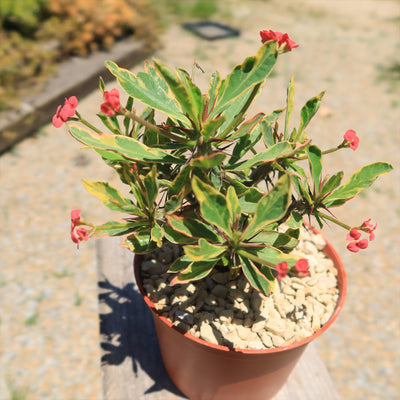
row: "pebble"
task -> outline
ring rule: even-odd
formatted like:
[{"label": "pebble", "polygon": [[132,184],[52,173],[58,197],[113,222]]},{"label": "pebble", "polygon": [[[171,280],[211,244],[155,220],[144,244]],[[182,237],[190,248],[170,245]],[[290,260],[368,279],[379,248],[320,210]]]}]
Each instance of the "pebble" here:
[{"label": "pebble", "polygon": [[227,272],[213,271],[206,280],[175,286],[169,285],[169,281],[173,278],[173,274],[164,274],[169,265],[163,265],[163,260],[173,261],[174,247],[168,247],[166,251],[157,250],[149,260],[143,262],[143,278],[144,286],[157,309],[167,315],[175,325],[186,331],[211,343],[225,345],[234,348],[263,349],[284,346],[306,338],[316,332],[328,321],[334,310],[338,299],[336,272],[331,261],[319,252],[323,247],[320,237],[313,242],[315,236],[304,230],[295,253],[301,255],[309,260],[310,276],[303,278],[286,276],[277,284],[273,295],[266,297],[251,287],[243,276],[229,282]]}]

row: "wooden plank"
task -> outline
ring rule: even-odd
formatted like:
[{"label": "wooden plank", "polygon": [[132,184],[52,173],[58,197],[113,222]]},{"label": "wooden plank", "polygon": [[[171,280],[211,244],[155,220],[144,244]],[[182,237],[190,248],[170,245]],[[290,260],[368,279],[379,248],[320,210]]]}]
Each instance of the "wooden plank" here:
[{"label": "wooden plank", "polygon": [[[99,302],[101,361],[104,400],[176,400],[185,398],[173,384],[165,371],[158,345],[151,314],[144,302],[134,283],[133,269],[132,264],[133,254],[120,246],[121,238],[97,238],[97,251]],[[307,348],[285,385],[273,400],[340,400],[339,396],[328,373],[312,342]]]}]

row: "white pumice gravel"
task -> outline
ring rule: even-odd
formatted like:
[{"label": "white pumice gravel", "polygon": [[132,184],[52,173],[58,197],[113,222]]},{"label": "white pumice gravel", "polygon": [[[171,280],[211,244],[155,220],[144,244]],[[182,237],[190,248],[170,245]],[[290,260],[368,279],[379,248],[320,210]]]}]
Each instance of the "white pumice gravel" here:
[{"label": "white pumice gravel", "polygon": [[146,256],[142,264],[142,276],[145,290],[159,312],[183,330],[212,343],[239,349],[264,349],[288,345],[310,336],[320,329],[330,318],[336,306],[339,296],[337,285],[337,271],[332,262],[322,251],[326,243],[322,236],[303,228],[299,244],[293,252],[308,259],[310,274],[303,278],[287,276],[275,285],[275,293],[267,297],[251,287],[243,275],[232,281],[228,281],[228,273],[215,269],[207,279],[180,285],[168,285],[174,275],[166,272],[170,264],[181,252],[178,246],[168,245]]}]

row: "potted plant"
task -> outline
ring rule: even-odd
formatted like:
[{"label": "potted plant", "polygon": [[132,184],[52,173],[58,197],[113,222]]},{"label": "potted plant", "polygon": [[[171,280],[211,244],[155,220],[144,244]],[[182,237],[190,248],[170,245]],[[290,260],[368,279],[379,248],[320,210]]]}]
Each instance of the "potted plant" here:
[{"label": "potted plant", "polygon": [[[169,374],[180,389],[192,399],[269,399],[279,390],[308,342],[325,330],[337,316],[343,304],[346,288],[346,279],[342,263],[332,246],[313,231],[305,221],[315,220],[321,228],[326,220],[346,230],[349,251],[356,252],[365,249],[373,239],[376,226],[369,219],[355,225],[348,225],[334,217],[333,209],[344,204],[373,183],[378,176],[388,173],[393,167],[385,162],[371,163],[358,170],[343,183],[343,172],[323,176],[322,157],[343,149],[356,150],[360,141],[354,130],[348,130],[335,148],[321,150],[304,131],[319,108],[324,92],[310,99],[301,110],[299,127],[292,128],[290,124],[293,107],[294,79],[289,82],[285,108],[247,117],[249,107],[262,89],[279,56],[299,46],[287,34],[261,30],[262,45],[254,56],[247,58],[224,79],[216,72],[212,74],[207,92],[203,94],[184,69],[173,70],[159,60],[145,64],[145,71],[136,75],[110,61],[105,63],[129,98],[122,107],[117,89],[106,91],[100,78],[103,101],[98,116],[109,133],[93,125],[77,112],[78,100],[73,96],[57,109],[52,121],[57,128],[68,121],[68,131],[77,140],[95,151],[118,175],[127,188],[127,195],[106,182],[83,181],[85,188],[112,210],[125,214],[124,218],[96,225],[84,220],[79,209],[71,211],[71,238],[76,244],[98,236],[125,236],[122,245],[135,253],[135,277],[145,300],[152,310],[163,356]],[[134,99],[147,107],[139,115],[134,108]],[[281,333],[283,325],[292,327],[293,331]],[[245,328],[252,331],[250,336],[244,336]],[[166,247],[171,253],[165,257]]]}]

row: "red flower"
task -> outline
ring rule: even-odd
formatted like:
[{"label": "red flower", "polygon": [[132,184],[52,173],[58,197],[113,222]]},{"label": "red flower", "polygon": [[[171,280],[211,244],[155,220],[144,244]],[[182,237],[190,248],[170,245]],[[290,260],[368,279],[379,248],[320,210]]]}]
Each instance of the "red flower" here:
[{"label": "red flower", "polygon": [[56,113],[53,117],[52,119],[53,125],[57,128],[62,126],[67,121],[69,117],[73,117],[75,114],[78,101],[76,96],[71,96],[69,99],[65,98],[64,106],[58,106]]},{"label": "red flower", "polygon": [[361,237],[361,233],[355,228],[352,228],[348,234],[347,234],[346,238],[348,241],[357,240]]},{"label": "red flower", "polygon": [[359,139],[354,130],[349,130],[344,134],[344,138],[347,143],[352,150],[356,150],[359,144]]},{"label": "red flower", "polygon": [[308,261],[307,259],[301,259],[295,262],[295,268],[299,277],[304,277],[308,275],[309,273],[309,269],[308,271],[309,266]]},{"label": "red flower", "polygon": [[354,241],[348,244],[347,247],[348,250],[353,252],[357,252],[361,249],[365,249],[367,248],[369,243],[368,240],[369,239],[361,239],[363,240],[355,241]]},{"label": "red flower", "polygon": [[367,219],[369,220],[364,221],[362,225],[361,224],[361,229],[362,229],[368,233],[369,233],[369,239],[370,241],[374,240],[375,236],[374,232],[377,226],[377,224],[374,225],[370,223],[371,219]]},{"label": "red flower", "polygon": [[287,33],[276,32],[271,30],[263,30],[265,31],[260,31],[260,34],[262,43],[272,40],[273,41],[277,41],[279,46],[283,46],[283,49],[285,52],[290,51],[294,48],[298,47],[298,44],[294,41],[290,39]]},{"label": "red flower", "polygon": [[75,209],[71,211],[71,225],[75,226],[74,227],[78,225],[80,220],[80,216],[81,210],[77,209]]},{"label": "red flower", "polygon": [[[372,219],[367,219],[369,220],[364,221],[361,226],[351,229],[349,233],[347,234],[346,239],[351,242],[347,246],[348,251],[357,252],[361,249],[366,249],[368,246],[370,241],[374,240],[375,236],[374,232],[378,224],[373,225],[370,221]],[[369,241],[365,238],[360,240],[361,235],[360,230],[369,234]]]},{"label": "red flower", "polygon": [[118,89],[113,89],[110,91],[105,91],[103,95],[103,103],[101,106],[101,111],[105,114],[110,117],[115,115],[121,108],[119,97],[119,93]]},{"label": "red flower", "polygon": [[278,272],[278,276],[277,277],[278,281],[281,281],[281,279],[287,276],[288,266],[287,262],[281,262],[276,265],[276,271]]},{"label": "red flower", "polygon": [[350,242],[347,246],[347,249],[352,252],[357,252],[361,249],[357,246],[357,242],[356,241],[352,241],[354,242]]},{"label": "red flower", "polygon": [[76,229],[75,228],[83,223],[85,223],[81,220],[80,216],[81,210],[77,209],[71,211],[71,240],[75,243],[77,244],[77,248],[79,249],[79,242],[81,241],[85,241],[89,240],[88,232],[86,228],[80,227]]}]

